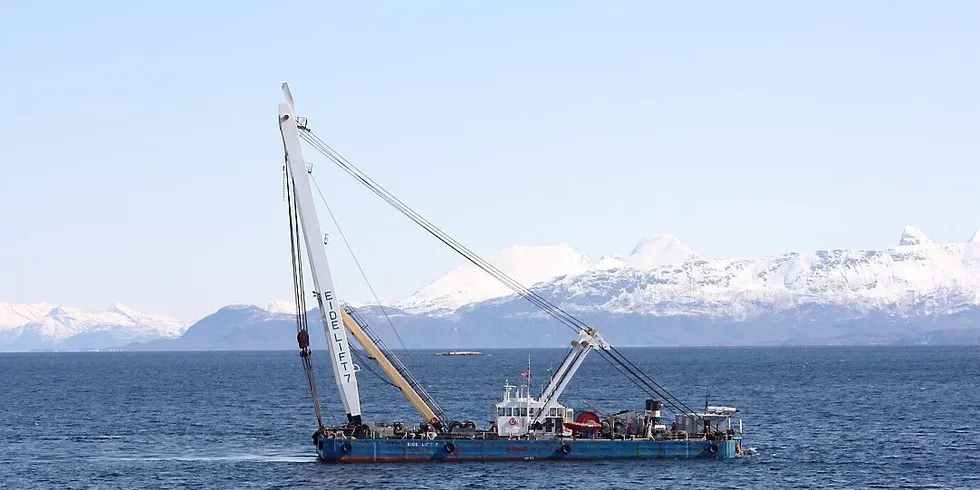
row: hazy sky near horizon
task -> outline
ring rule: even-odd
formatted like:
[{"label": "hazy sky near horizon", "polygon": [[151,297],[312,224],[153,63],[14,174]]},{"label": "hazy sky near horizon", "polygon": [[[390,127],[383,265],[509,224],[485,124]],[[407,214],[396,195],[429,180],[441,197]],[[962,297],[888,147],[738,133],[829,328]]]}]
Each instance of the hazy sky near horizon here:
[{"label": "hazy sky near horizon", "polygon": [[[98,310],[118,301],[139,310],[194,320],[228,303],[256,303],[292,297],[281,170],[282,150],[275,118],[282,80],[290,81],[299,114],[309,117],[314,131],[395,194],[459,240],[486,256],[512,244],[567,244],[591,257],[629,252],[637,241],[653,233],[675,234],[704,256],[753,256],[828,248],[883,248],[897,244],[903,225],[916,225],[938,241],[966,241],[980,222],[980,1],[683,2],[624,1],[616,2],[117,2],[4,2],[0,8],[0,279],[0,302],[45,301]],[[455,255],[308,149],[315,175],[381,298],[402,298],[461,262]],[[360,301],[370,295],[339,239],[330,247],[339,294]]]}]

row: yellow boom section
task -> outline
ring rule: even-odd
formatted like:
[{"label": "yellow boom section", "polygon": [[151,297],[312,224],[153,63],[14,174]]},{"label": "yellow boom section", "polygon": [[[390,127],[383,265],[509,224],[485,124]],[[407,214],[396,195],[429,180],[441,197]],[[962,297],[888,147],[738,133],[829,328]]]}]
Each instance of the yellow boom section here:
[{"label": "yellow boom section", "polygon": [[438,429],[442,429],[440,420],[433,410],[412,387],[365,331],[350,315],[347,311],[341,308],[342,319],[345,326],[358,342],[378,364],[385,373],[406,398],[426,420]]}]

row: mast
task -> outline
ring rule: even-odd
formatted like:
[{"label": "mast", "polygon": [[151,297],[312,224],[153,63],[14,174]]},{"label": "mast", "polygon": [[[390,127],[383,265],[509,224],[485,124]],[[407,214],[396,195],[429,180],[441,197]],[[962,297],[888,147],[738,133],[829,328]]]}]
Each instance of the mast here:
[{"label": "mast", "polygon": [[361,412],[355,365],[350,351],[346,330],[343,324],[338,296],[335,290],[324,245],[321,240],[323,235],[318,219],[307,169],[302,150],[293,104],[293,100],[287,84],[283,82],[282,87],[286,101],[279,105],[279,122],[284,149],[287,172],[298,213],[314,285],[313,293],[319,308],[322,326],[326,337],[333,371],[349,424],[361,424]]}]

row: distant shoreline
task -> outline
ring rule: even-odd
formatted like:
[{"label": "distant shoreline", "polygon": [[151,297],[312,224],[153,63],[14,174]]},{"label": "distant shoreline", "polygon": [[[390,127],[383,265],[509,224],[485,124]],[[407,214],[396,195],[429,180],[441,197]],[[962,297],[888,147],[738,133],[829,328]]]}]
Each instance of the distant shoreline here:
[{"label": "distant shoreline", "polygon": [[[638,346],[616,347],[620,350],[655,349],[770,349],[825,348],[960,348],[967,347],[980,348],[980,344],[971,343],[961,344],[791,344],[769,345],[691,345],[669,346]],[[60,350],[6,351],[0,351],[0,355],[7,354],[51,354],[82,353],[102,354],[107,353],[175,353],[250,352],[292,352],[296,349],[231,349],[106,349]],[[565,347],[503,347],[499,348],[481,348],[481,354],[468,354],[438,355],[446,349],[398,349],[393,352],[423,353],[443,357],[475,357],[486,356],[488,352],[539,351],[565,351]]]}]

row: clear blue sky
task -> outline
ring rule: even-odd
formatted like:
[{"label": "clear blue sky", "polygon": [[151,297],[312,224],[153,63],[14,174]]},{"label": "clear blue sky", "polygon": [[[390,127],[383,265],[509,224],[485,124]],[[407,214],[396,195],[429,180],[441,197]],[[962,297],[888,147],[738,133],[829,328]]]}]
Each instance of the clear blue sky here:
[{"label": "clear blue sky", "polygon": [[[938,241],[966,241],[980,222],[980,1],[677,2],[185,2],[87,2],[4,2],[0,16],[0,301],[41,301],[100,310],[113,302],[193,320],[229,303],[259,303],[291,296],[281,172],[281,144],[275,120],[280,81],[290,81],[300,114],[308,116],[315,131],[396,194],[464,243],[487,256],[511,244],[568,244],[592,257],[629,251],[645,234],[675,233],[704,256],[750,256],[827,248],[882,248],[896,244],[904,224],[915,224]],[[381,297],[403,297],[460,262],[454,255],[320,158],[315,173]],[[332,248],[339,293],[360,301],[370,296],[345,250]]]}]

